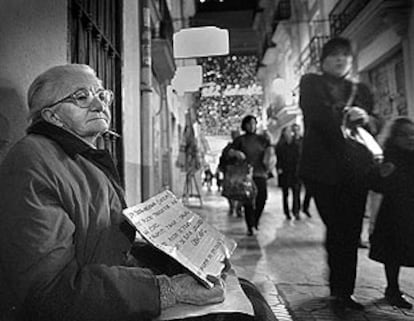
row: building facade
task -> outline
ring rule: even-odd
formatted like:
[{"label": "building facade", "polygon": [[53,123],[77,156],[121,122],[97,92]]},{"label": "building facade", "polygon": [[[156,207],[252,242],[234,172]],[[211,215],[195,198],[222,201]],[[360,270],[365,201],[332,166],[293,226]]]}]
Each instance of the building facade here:
[{"label": "building facade", "polygon": [[[264,84],[267,109],[271,109],[281,94],[287,102],[279,104],[279,108],[285,107],[292,103],[294,108],[298,102],[298,86],[300,78],[305,72],[318,72],[320,55],[322,46],[330,37],[341,36],[349,38],[353,41],[357,55],[354,68],[355,77],[369,84],[375,97],[375,109],[384,126],[394,117],[400,115],[414,116],[414,93],[411,89],[414,85],[414,9],[410,0],[341,0],[337,1],[325,0],[289,0],[290,14],[287,19],[280,19],[280,5],[284,0],[276,0],[271,6],[274,10],[270,44],[263,52],[261,67],[258,71]],[[279,80],[275,86],[275,79]]]}]

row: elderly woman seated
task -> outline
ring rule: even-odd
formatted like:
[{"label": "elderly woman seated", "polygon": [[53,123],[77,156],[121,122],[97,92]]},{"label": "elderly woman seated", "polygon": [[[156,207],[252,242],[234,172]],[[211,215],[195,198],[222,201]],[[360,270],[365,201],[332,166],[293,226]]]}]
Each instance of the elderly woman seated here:
[{"label": "elderly woman seated", "polygon": [[[108,151],[96,149],[96,139],[109,129],[111,117],[109,108],[113,99],[113,93],[102,86],[94,71],[87,65],[68,64],[51,68],[37,77],[28,89],[28,102],[32,121],[26,136],[13,147],[0,167],[0,193],[3,197],[0,206],[0,257],[2,278],[6,281],[16,318],[23,320],[150,320],[156,318],[165,309],[179,303],[185,303],[199,306],[223,302],[225,293],[222,283],[218,282],[209,290],[188,274],[182,273],[172,276],[156,273],[149,268],[127,266],[127,259],[136,231],[123,219],[122,210],[126,205],[118,175]],[[255,310],[255,317],[234,314],[205,316],[200,319],[214,320],[218,317],[228,320],[236,319],[275,320],[269,307],[251,283],[244,281],[241,283]]]}]

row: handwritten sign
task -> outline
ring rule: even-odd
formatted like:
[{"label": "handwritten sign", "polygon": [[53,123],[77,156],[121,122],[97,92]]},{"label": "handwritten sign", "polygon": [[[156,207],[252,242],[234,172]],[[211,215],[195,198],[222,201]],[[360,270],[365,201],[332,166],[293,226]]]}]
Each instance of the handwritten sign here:
[{"label": "handwritten sign", "polygon": [[193,273],[204,284],[208,287],[212,287],[213,283],[206,279],[210,275],[219,277],[224,267],[223,260],[229,258],[236,248],[236,242],[228,238],[206,222],[201,217],[184,206],[175,196],[171,191],[165,191],[144,202],[124,210],[123,213],[136,228],[143,238],[160,250],[171,256]]}]

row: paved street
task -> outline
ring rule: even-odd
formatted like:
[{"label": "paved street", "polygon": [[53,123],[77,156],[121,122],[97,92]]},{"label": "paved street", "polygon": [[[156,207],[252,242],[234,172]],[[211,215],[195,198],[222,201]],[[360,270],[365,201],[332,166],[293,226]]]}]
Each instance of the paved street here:
[{"label": "paved street", "polygon": [[[210,192],[202,188],[203,207],[199,209],[197,199],[190,199],[190,205],[192,209],[204,217],[221,231],[238,242],[238,247],[231,259],[239,274],[253,280],[262,290],[265,295],[272,303],[275,313],[279,320],[295,320],[300,321],[327,320],[402,321],[414,320],[414,311],[402,310],[388,306],[383,300],[383,291],[385,284],[382,265],[367,259],[368,249],[359,249],[359,264],[357,284],[355,295],[358,300],[366,306],[365,312],[347,311],[341,314],[335,313],[332,309],[328,296],[329,292],[326,279],[326,268],[323,241],[324,228],[312,203],[311,212],[314,216],[309,219],[304,216],[298,221],[285,221],[281,206],[281,193],[272,181],[269,181],[269,198],[257,233],[252,237],[247,236],[243,218],[231,217],[227,216],[227,201],[214,189]],[[408,295],[408,299],[414,303],[414,269],[407,268],[402,270],[401,280],[402,290]],[[363,238],[367,239],[368,222],[365,222]]]}]

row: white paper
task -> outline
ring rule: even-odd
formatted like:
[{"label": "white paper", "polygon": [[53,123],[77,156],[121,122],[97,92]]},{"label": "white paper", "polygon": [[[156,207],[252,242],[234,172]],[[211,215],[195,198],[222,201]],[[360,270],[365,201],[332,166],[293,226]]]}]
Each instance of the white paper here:
[{"label": "white paper", "polygon": [[237,312],[250,315],[254,315],[253,307],[241,288],[240,284],[234,272],[228,275],[225,282],[225,299],[222,303],[203,306],[198,306],[187,304],[179,304],[162,311],[161,315],[156,320],[169,320],[180,319],[199,316],[214,313],[222,313]]},{"label": "white paper", "polygon": [[236,248],[236,242],[228,238],[206,222],[198,215],[187,208],[169,191],[165,191],[144,202],[124,210],[123,213],[136,228],[143,238],[159,249],[175,259],[193,273],[204,284],[208,287],[212,287],[213,283],[206,279],[208,275],[219,277],[222,271],[224,266],[223,262],[225,258],[229,258]]}]

